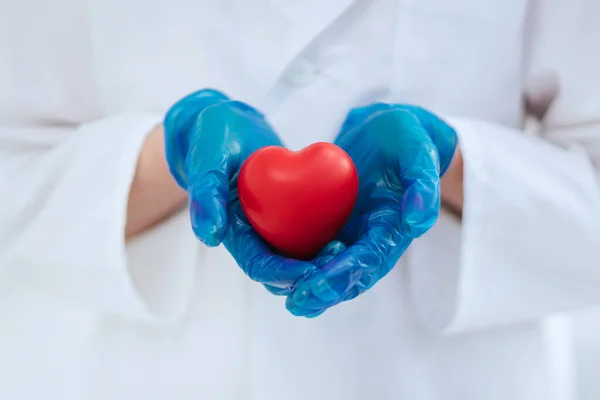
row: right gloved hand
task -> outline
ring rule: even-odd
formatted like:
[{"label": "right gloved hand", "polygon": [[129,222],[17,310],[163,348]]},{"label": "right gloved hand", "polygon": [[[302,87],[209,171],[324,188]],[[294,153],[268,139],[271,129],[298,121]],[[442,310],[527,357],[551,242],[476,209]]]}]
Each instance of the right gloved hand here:
[{"label": "right gloved hand", "polygon": [[342,250],[338,242],[328,246],[313,263],[289,259],[273,253],[269,247],[250,225],[242,210],[237,193],[237,176],[243,161],[257,149],[267,146],[283,146],[282,142],[260,112],[242,102],[230,100],[226,95],[214,90],[205,89],[191,94],[176,103],[167,113],[164,122],[166,158],[171,172],[178,184],[188,192],[192,228],[196,236],[208,246],[216,246],[223,242],[238,264],[250,278],[265,285],[273,294],[284,295],[290,293],[297,279],[312,273],[318,263],[330,259],[333,254]]}]

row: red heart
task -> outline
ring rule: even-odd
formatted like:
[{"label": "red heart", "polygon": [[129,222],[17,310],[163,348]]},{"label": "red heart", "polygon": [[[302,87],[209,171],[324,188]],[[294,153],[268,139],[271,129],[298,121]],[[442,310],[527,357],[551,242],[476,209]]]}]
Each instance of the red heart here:
[{"label": "red heart", "polygon": [[293,258],[306,260],[312,258],[329,242],[333,239],[349,218],[355,203],[358,191],[358,176],[356,168],[350,156],[335,144],[320,142],[311,145],[297,152],[280,147],[273,146],[262,148],[252,154],[243,164],[238,177],[238,193],[242,208],[253,228],[269,243],[283,254]]}]

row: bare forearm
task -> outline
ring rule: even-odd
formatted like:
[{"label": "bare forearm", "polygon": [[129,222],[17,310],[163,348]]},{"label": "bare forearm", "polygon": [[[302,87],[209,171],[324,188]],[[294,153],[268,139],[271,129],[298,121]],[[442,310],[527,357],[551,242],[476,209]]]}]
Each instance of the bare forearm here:
[{"label": "bare forearm", "polygon": [[155,128],[148,136],[144,144],[139,158],[135,176],[130,190],[127,213],[126,238],[130,238],[152,227],[161,222],[183,207],[186,201],[186,192],[179,187],[169,172],[164,152],[164,134],[162,125]]},{"label": "bare forearm", "polygon": [[462,155],[458,147],[451,164],[446,173],[441,180],[441,196],[442,204],[446,209],[459,216],[462,214],[463,206],[463,162]]}]

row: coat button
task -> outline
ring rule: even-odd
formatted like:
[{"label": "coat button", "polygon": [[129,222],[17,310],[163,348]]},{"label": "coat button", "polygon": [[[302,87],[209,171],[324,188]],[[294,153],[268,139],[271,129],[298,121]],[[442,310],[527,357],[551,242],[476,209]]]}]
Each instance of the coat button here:
[{"label": "coat button", "polygon": [[299,59],[291,64],[286,74],[287,81],[293,85],[299,87],[304,87],[308,85],[320,71],[317,68],[314,64],[304,59]]}]

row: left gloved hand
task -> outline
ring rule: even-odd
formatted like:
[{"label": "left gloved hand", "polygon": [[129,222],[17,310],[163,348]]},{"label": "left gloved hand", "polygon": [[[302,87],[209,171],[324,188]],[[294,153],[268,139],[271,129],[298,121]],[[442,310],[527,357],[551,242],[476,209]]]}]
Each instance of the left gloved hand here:
[{"label": "left gloved hand", "polygon": [[357,202],[350,220],[341,233],[340,238],[348,247],[334,257],[315,273],[297,282],[294,291],[288,296],[286,306],[292,314],[310,317],[316,316],[338,303],[352,299],[370,288],[391,270],[413,239],[427,231],[436,221],[440,205],[440,178],[451,162],[457,143],[456,133],[450,126],[426,110],[415,106],[378,103],[351,110],[347,117],[335,142],[351,156],[358,170],[360,186]]},{"label": "left gloved hand", "polygon": [[[164,124],[166,157],[171,171],[178,184],[188,192],[190,217],[192,228],[197,237],[209,246],[216,246],[222,243],[245,273],[252,279],[264,285],[271,292],[282,295],[289,293],[295,281],[316,269],[319,262],[324,262],[343,248],[338,244],[330,244],[313,263],[290,259],[274,253],[252,228],[242,210],[237,193],[237,179],[240,168],[246,158],[255,151],[266,146],[284,146],[277,134],[260,112],[249,105],[232,99],[217,90],[205,89],[191,94],[178,101],[166,114]],[[224,288],[228,284],[222,281]]]}]

